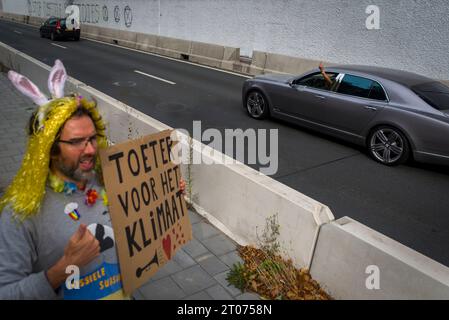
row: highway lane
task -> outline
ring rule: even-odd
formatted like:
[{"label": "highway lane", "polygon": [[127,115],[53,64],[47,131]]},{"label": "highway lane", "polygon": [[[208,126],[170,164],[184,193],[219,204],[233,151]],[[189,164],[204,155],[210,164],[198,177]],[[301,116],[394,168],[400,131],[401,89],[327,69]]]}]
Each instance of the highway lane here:
[{"label": "highway lane", "polygon": [[[259,121],[249,118],[241,106],[241,85],[246,78],[172,60],[82,39],[78,42],[68,41],[58,41],[56,46],[48,39],[41,39],[36,28],[9,22],[0,21],[0,41],[5,43],[49,65],[58,57],[64,62],[69,75],[173,127],[191,129],[193,120],[202,120],[202,128],[243,128],[275,128],[279,129],[279,170],[273,178],[329,206],[337,218],[347,215],[392,238],[444,264],[449,266],[449,199],[446,195],[449,189],[449,169],[414,163],[393,168],[383,166],[371,160],[359,147],[276,120]],[[175,83],[171,84],[134,71],[136,70]]]}]

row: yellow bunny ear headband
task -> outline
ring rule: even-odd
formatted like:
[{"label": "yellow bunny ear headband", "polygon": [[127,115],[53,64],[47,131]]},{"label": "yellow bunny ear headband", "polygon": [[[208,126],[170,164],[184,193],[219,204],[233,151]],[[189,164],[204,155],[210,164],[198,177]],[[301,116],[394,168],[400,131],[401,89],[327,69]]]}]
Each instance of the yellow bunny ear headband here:
[{"label": "yellow bunny ear headband", "polygon": [[[97,131],[99,148],[105,148],[107,144],[104,124],[94,101],[89,101],[78,95],[64,97],[64,85],[67,78],[66,70],[60,60],[56,60],[48,78],[48,87],[52,97],[51,101],[41,93],[37,86],[27,78],[13,71],[8,71],[8,77],[16,88],[25,95],[32,99],[39,107],[35,112],[35,121],[30,132],[27,148],[20,168],[11,184],[0,201],[0,213],[9,204],[16,216],[23,220],[39,212],[40,206],[44,197],[50,162],[50,151],[59,132],[63,125],[75,112],[79,108],[84,108],[91,114]],[[97,157],[96,162],[96,169],[100,169],[100,163]]]}]

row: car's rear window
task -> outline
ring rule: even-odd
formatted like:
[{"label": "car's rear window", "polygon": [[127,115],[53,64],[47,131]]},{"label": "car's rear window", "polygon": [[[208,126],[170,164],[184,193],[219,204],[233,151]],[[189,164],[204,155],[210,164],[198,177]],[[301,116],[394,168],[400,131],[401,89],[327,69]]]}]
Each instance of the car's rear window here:
[{"label": "car's rear window", "polygon": [[61,27],[65,27],[66,25],[66,19],[61,19],[60,21]]},{"label": "car's rear window", "polygon": [[425,83],[413,86],[410,89],[422,99],[434,108],[438,110],[449,110],[449,88],[443,84],[439,82],[428,82],[430,83]]}]

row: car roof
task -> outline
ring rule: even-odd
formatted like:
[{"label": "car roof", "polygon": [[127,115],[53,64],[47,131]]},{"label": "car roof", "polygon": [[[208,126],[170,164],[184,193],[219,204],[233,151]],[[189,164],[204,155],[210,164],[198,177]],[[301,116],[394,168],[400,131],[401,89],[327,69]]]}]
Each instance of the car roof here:
[{"label": "car roof", "polygon": [[369,76],[370,75],[385,79],[399,83],[408,87],[424,83],[435,82],[435,80],[410,72],[405,71],[379,67],[360,65],[338,65],[326,68],[330,71],[344,72],[355,72]]}]

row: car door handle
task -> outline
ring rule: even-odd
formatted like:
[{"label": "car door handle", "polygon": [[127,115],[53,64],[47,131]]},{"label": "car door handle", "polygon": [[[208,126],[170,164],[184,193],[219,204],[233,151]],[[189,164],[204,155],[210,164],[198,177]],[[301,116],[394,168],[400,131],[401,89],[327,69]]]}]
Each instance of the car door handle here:
[{"label": "car door handle", "polygon": [[372,111],[377,111],[377,108],[372,106],[364,106],[365,109]]},{"label": "car door handle", "polygon": [[315,95],[315,97],[323,100],[327,98],[326,97],[321,95]]}]

